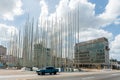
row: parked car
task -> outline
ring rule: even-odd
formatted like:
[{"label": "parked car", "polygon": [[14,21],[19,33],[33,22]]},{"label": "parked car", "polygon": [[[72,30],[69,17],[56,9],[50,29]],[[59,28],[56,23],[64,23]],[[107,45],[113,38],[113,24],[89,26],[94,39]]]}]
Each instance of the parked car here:
[{"label": "parked car", "polygon": [[35,72],[39,75],[45,75],[45,73],[49,73],[50,75],[54,74],[54,75],[60,70],[53,68],[55,67],[45,67],[47,68],[40,69]]}]

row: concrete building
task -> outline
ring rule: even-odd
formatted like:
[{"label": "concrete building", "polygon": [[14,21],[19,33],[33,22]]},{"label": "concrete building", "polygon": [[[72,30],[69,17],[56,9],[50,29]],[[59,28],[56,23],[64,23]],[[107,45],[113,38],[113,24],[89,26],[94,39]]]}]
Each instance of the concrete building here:
[{"label": "concrete building", "polygon": [[103,37],[101,38],[96,39],[83,42],[79,43],[78,42],[75,46],[75,53],[74,58],[75,56],[74,62],[74,66],[78,68],[82,67],[93,68],[102,68],[108,65],[109,65],[109,44],[107,38]]},{"label": "concrete building", "polygon": [[12,55],[3,55],[5,56],[1,56],[3,57],[1,58],[3,63],[5,63],[9,66],[16,66],[15,63],[17,59],[17,57],[15,57]]},{"label": "concrete building", "polygon": [[1,45],[0,46],[0,56],[6,55],[7,48]]},{"label": "concrete building", "polygon": [[52,66],[53,66],[60,69],[60,71],[71,71],[68,69],[73,68],[73,60],[72,59],[64,58],[60,57],[52,56]]},{"label": "concrete building", "polygon": [[7,48],[1,45],[0,46],[0,63],[2,61],[2,57],[6,55],[7,49]]},{"label": "concrete building", "polygon": [[51,66],[51,62],[52,60],[51,61],[52,57],[50,53],[50,49],[49,48],[45,48],[43,45],[39,44],[35,44],[34,47],[34,66],[36,67],[43,68],[41,67]]},{"label": "concrete building", "polygon": [[64,68],[68,68],[69,66],[69,68],[73,66],[73,60],[66,58],[59,57],[53,56],[52,57],[52,65],[56,67],[61,68],[61,67]]}]

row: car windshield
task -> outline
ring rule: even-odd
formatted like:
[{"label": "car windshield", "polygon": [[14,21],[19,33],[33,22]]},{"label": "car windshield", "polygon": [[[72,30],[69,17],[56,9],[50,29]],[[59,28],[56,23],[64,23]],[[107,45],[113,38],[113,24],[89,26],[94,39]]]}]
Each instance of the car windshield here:
[{"label": "car windshield", "polygon": [[44,68],[40,68],[42,69],[46,69],[46,67],[42,67]]},{"label": "car windshield", "polygon": [[46,69],[55,69],[52,67],[46,67]]}]

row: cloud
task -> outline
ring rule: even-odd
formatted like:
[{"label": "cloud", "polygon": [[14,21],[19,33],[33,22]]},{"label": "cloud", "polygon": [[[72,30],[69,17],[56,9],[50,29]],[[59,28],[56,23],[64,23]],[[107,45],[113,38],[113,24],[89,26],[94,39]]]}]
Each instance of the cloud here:
[{"label": "cloud", "polygon": [[[75,25],[73,26],[77,28],[78,26],[80,30],[83,28],[96,27],[96,24],[99,25],[97,24],[99,20],[98,17],[95,16],[94,7],[95,9],[95,4],[93,4],[89,2],[86,1],[88,0],[75,0],[77,1],[72,0],[68,1],[70,0],[61,0],[59,4],[56,9],[56,11],[57,12],[53,13],[55,17],[57,13],[58,21],[62,16],[62,19],[66,25],[67,23],[71,25],[73,25]],[[69,25],[69,29],[71,29],[72,26],[70,27]],[[99,27],[98,25],[97,27]],[[92,25],[89,25],[90,24]]]},{"label": "cloud", "polygon": [[[105,27],[110,24],[114,22],[120,14],[119,13],[119,6],[120,6],[117,2],[120,1],[118,0],[114,0],[116,1],[109,0],[109,1],[106,7],[104,12],[98,15],[95,14],[95,4],[92,3],[87,1],[88,0],[60,0],[59,4],[56,7],[56,8],[55,12],[50,14],[48,11],[48,7],[44,0],[41,0],[40,3],[41,7],[40,20],[41,20],[43,24],[40,26],[42,27],[46,25],[46,21],[51,23],[52,22],[55,27],[60,21],[62,23],[60,24],[67,25],[72,25],[68,27],[69,31],[74,25],[74,30],[79,27],[79,31],[81,31],[83,29],[92,28],[96,28],[96,29],[100,28],[104,26]],[[111,6],[112,4],[112,9],[114,10],[111,10]],[[49,27],[51,26],[46,26]],[[115,4],[117,3],[117,5]]]},{"label": "cloud", "polygon": [[5,24],[0,24],[0,33],[1,31],[0,37],[0,41],[4,41],[2,42],[7,41],[8,41],[12,39],[18,32],[17,28],[16,28],[13,26],[9,26]]},{"label": "cloud", "polygon": [[111,48],[110,46],[111,50],[110,51],[111,57],[118,59],[118,56],[120,56],[120,44],[119,46],[120,40],[120,34],[116,36],[114,41],[111,42]]},{"label": "cloud", "polygon": [[105,9],[105,13],[104,11],[100,16],[105,19],[109,19],[113,20],[117,18],[119,15],[120,17],[120,8],[119,10],[120,4],[119,5],[120,1],[120,0],[109,0],[109,1]]},{"label": "cloud", "polygon": [[4,19],[5,20],[13,20],[14,18],[14,16],[23,14],[22,5],[22,4],[21,0],[1,0],[0,3],[0,18]]},{"label": "cloud", "polygon": [[[101,15],[96,15],[95,12],[95,4],[91,3],[86,0],[60,0],[59,4],[56,7],[56,9],[54,13],[49,14],[48,11],[48,7],[44,0],[41,0],[40,5],[41,5],[41,9],[40,20],[43,22],[41,23],[40,21],[40,27],[42,27],[42,29],[46,31],[47,30],[46,28],[50,29],[49,30],[49,33],[53,32],[54,33],[58,36],[60,32],[63,37],[66,37],[71,36],[73,38],[74,35],[78,35],[78,33],[81,38],[80,42],[81,41],[86,40],[87,37],[87,41],[89,39],[99,38],[97,37],[103,37],[103,36],[111,39],[112,33],[110,33],[101,29],[100,28],[104,25],[108,24],[110,22],[108,18],[108,20],[104,20],[104,18],[102,17],[99,16]],[[75,38],[77,38],[76,36]],[[50,24],[47,24],[48,23]]]},{"label": "cloud", "polygon": [[119,5],[120,1],[120,0],[109,0],[109,1],[106,7],[105,6],[105,10],[101,15],[100,13],[99,18],[101,18],[103,23],[103,26],[105,26],[113,23],[118,24],[118,22],[117,21],[120,15],[120,8],[119,10],[120,4]]},{"label": "cloud", "polygon": [[120,18],[118,18],[114,23],[114,24],[119,25],[120,23]]},{"label": "cloud", "polygon": [[[93,4],[89,2],[86,0],[60,0],[59,4],[56,7],[56,9],[54,13],[49,14],[48,11],[48,7],[44,0],[41,0],[40,3],[41,7],[40,20],[42,21],[42,25],[40,21],[40,27],[44,28],[46,31],[46,28],[52,28],[53,32],[57,34],[58,33],[61,31],[62,31],[62,36],[67,36],[72,33],[70,31],[74,32],[75,34],[78,33],[83,30],[90,28],[94,28],[99,29],[102,25],[106,24],[105,23],[102,18],[98,17],[100,16],[95,15],[95,4]],[[45,24],[47,23],[49,22],[49,24]],[[44,21],[44,25],[43,23]]]},{"label": "cloud", "polygon": [[45,16],[45,18],[48,14],[48,7],[44,0],[41,0],[40,3],[41,8],[41,12],[40,16],[44,16],[43,17]]},{"label": "cloud", "polygon": [[100,29],[96,29],[90,28],[88,29],[80,32],[78,33],[80,34],[76,34],[76,38],[78,39],[78,35],[79,35],[79,41],[85,41],[94,39],[102,37],[106,37],[109,41],[112,41],[113,37],[113,34],[107,31]]},{"label": "cloud", "polygon": [[[53,29],[53,34],[54,32],[56,36],[59,32],[61,32],[62,40],[63,38],[63,43],[67,43],[66,44],[70,42],[68,39],[75,40],[74,39],[74,37],[77,41],[79,35],[79,41],[84,41],[101,37],[105,37],[109,39],[110,43],[111,42],[113,38],[113,34],[109,32],[102,29],[102,27],[107,27],[111,24],[117,22],[116,24],[119,24],[119,18],[118,18],[120,15],[120,8],[119,10],[120,4],[120,0],[109,0],[109,1],[105,8],[105,11],[100,14],[95,14],[95,6],[97,5],[90,2],[87,1],[89,0],[60,0],[59,4],[56,7],[56,9],[54,13],[48,13],[48,9],[48,7],[44,10],[47,10],[47,11],[43,12],[45,13],[44,17],[41,18],[41,21],[44,20],[44,23],[48,22],[50,24],[43,24],[39,26],[43,28],[51,28],[51,32]],[[114,41],[112,43],[113,46],[110,45],[112,53],[109,55],[114,55],[112,54],[120,52],[119,49],[120,49],[118,45],[116,47],[116,41],[120,41],[120,40],[116,40],[119,38],[117,36]],[[43,14],[42,12],[40,15]],[[75,43],[74,41],[72,42]],[[42,5],[41,7],[43,7]],[[67,39],[65,39],[66,37]],[[45,1],[44,2],[45,4]],[[48,20],[45,20],[46,19]]]},{"label": "cloud", "polygon": [[[41,7],[40,11],[41,9],[40,13],[41,11],[39,18],[39,25],[41,29],[42,30],[46,30],[46,27],[48,27],[48,25],[46,25],[48,20],[48,14],[49,14],[48,10],[48,6],[45,1],[46,0],[40,0],[40,9]],[[50,28],[50,27],[49,26],[49,28]],[[42,33],[41,32],[41,34],[42,34]]]}]

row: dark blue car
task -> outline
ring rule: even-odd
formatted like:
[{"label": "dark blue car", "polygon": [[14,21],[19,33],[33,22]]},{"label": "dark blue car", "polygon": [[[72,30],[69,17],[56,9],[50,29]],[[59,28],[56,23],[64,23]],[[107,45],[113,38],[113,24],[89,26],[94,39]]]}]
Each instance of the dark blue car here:
[{"label": "dark blue car", "polygon": [[40,69],[36,71],[38,75],[45,75],[45,73],[49,73],[50,75],[54,74],[55,75],[58,71],[58,69],[56,69],[53,67],[45,67],[47,68]]}]

